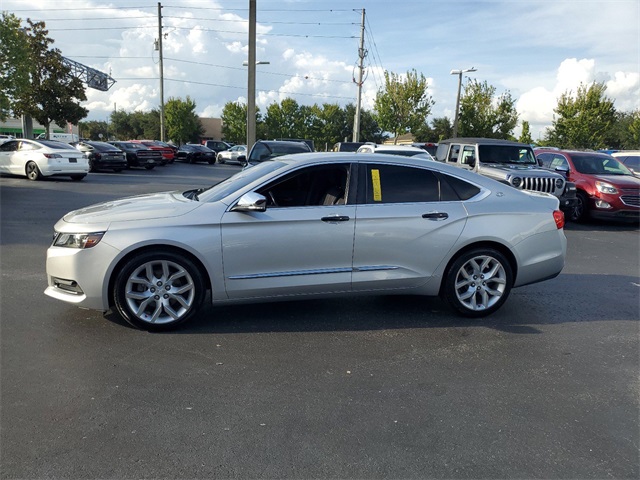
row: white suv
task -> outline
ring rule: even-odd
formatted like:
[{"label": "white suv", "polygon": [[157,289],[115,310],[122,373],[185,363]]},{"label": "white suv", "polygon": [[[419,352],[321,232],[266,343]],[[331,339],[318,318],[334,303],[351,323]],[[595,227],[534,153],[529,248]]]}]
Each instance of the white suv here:
[{"label": "white suv", "polygon": [[435,159],[425,150],[417,147],[402,145],[384,145],[368,143],[358,147],[357,153],[380,153],[420,158],[433,161]]}]

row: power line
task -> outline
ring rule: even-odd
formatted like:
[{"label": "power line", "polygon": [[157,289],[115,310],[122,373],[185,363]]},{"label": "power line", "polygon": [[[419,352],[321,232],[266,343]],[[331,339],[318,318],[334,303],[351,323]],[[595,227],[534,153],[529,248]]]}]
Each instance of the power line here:
[{"label": "power line", "polygon": [[[138,9],[157,8],[154,6],[137,6],[117,7],[87,7],[65,8],[56,8],[55,11],[80,11],[91,10],[89,11],[98,10],[133,10]],[[12,10],[12,12],[41,12],[41,9],[18,9],[16,10]]]},{"label": "power line", "polygon": [[[275,72],[261,71],[261,75],[265,75],[280,76],[290,78],[295,78],[307,80],[319,80],[325,82],[333,83],[350,84],[354,82],[350,81],[340,80],[335,80],[316,77],[296,75]],[[164,60],[169,61],[220,68],[242,71],[246,71],[246,67],[235,67],[217,64],[208,63],[165,57]],[[107,56],[90,56],[74,55],[74,58],[106,59],[112,59],[115,57]],[[123,59],[148,59],[148,56],[119,56],[114,60]]]},{"label": "power line", "polygon": [[[68,31],[104,30],[124,30],[150,28],[157,28],[157,25],[143,25],[141,26],[115,27],[90,27],[68,28],[49,28],[48,30],[53,32]],[[305,38],[340,38],[342,39],[357,38],[352,36],[326,35],[291,34],[267,33],[256,33],[260,36],[286,37]],[[200,31],[205,31],[219,33],[225,33],[246,35],[246,32],[220,30],[201,27],[188,27],[170,26],[169,28],[177,30],[187,30],[191,31],[195,28]]]},{"label": "power line", "polygon": [[[191,84],[236,89],[245,91],[247,89],[243,86],[236,86],[203,82],[199,82],[190,80],[174,79],[166,78],[165,76],[164,80],[173,82]],[[278,90],[260,90],[269,93],[275,93],[291,95],[295,95],[325,98],[333,98],[351,100],[353,97],[348,97],[332,95],[303,93],[301,92],[290,92]],[[117,82],[126,81],[158,80],[154,77],[135,77],[131,78],[118,78]]]}]

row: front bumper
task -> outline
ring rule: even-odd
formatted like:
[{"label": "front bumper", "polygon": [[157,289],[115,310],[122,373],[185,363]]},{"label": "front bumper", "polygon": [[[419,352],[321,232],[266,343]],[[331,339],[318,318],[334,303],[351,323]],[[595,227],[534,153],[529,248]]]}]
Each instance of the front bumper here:
[{"label": "front bumper", "polygon": [[560,209],[564,212],[570,212],[578,204],[577,193],[577,189],[575,183],[571,182],[567,182],[563,194],[558,198],[560,203]]},{"label": "front bumper", "polygon": [[44,293],[53,298],[82,307],[95,310],[105,311],[109,309],[108,294],[108,278],[111,266],[119,251],[103,241],[93,248],[85,249],[80,249],[50,246],[47,251],[46,262],[46,269],[48,286]]}]

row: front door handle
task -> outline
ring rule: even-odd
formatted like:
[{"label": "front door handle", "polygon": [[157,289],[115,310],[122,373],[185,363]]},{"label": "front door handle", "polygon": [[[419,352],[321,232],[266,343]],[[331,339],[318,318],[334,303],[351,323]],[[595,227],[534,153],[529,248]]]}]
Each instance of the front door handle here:
[{"label": "front door handle", "polygon": [[347,216],[334,215],[332,216],[323,217],[320,219],[324,222],[340,222],[349,221],[351,217]]},{"label": "front door handle", "polygon": [[443,212],[433,212],[431,213],[424,214],[423,213],[422,218],[428,219],[436,221],[443,220],[448,218],[448,214]]}]

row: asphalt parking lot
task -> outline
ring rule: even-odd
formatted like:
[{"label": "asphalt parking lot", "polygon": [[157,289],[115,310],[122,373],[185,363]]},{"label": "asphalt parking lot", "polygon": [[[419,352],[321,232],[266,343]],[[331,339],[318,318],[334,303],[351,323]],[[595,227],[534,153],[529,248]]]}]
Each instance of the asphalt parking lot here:
[{"label": "asphalt parking lot", "polygon": [[90,204],[129,195],[210,185],[239,170],[231,165],[175,164],[154,169],[92,174],[79,183],[63,179],[32,182],[16,177],[0,177],[0,264],[2,272],[0,314],[0,474],[2,478],[620,478],[640,478],[640,238],[638,225],[595,223],[567,225],[568,263],[559,278],[514,290],[504,307],[490,318],[471,321],[457,317],[438,299],[403,297],[354,298],[206,308],[201,315],[176,333],[155,334],[134,330],[113,315],[79,309],[46,297],[45,254],[56,222],[65,212]]}]

